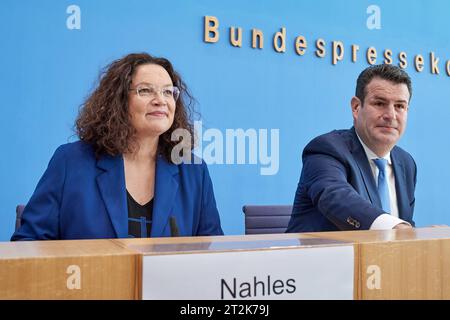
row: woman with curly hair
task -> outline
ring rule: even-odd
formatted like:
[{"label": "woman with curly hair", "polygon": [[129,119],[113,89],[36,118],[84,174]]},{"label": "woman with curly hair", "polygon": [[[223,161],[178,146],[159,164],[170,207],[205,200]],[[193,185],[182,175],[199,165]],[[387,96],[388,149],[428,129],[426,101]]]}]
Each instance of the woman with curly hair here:
[{"label": "woman with curly hair", "polygon": [[98,86],[82,106],[75,125],[79,141],[63,145],[56,150],[23,213],[20,227],[12,236],[11,240],[77,239],[180,236],[223,235],[214,196],[212,184],[206,164],[202,161],[187,163],[174,159],[172,149],[179,143],[189,144],[187,150],[192,151],[194,140],[172,141],[172,133],[179,128],[193,136],[193,127],[189,117],[192,98],[188,92],[185,84],[167,59],[153,57],[145,53],[128,55],[111,63],[103,74]]}]

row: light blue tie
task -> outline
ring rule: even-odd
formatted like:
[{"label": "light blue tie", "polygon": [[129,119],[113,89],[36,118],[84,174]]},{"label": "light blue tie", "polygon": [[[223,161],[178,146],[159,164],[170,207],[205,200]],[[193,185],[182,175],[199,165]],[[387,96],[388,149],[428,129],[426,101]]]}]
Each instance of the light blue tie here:
[{"label": "light blue tie", "polygon": [[382,206],[382,208],[386,213],[390,213],[390,199],[389,194],[388,181],[386,173],[386,168],[387,160],[383,158],[380,158],[376,159],[372,159],[375,163],[379,170],[378,179],[378,191],[380,198]]}]

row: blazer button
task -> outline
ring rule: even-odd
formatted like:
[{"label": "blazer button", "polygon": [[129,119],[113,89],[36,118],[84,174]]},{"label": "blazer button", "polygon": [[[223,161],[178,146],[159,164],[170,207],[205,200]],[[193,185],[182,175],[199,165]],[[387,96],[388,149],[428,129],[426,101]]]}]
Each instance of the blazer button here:
[{"label": "blazer button", "polygon": [[347,223],[348,223],[353,226],[354,226],[354,222],[355,222],[353,218],[349,217],[347,219]]},{"label": "blazer button", "polygon": [[348,223],[353,226],[357,229],[361,228],[360,227],[360,222],[351,217],[348,217],[347,220]]}]

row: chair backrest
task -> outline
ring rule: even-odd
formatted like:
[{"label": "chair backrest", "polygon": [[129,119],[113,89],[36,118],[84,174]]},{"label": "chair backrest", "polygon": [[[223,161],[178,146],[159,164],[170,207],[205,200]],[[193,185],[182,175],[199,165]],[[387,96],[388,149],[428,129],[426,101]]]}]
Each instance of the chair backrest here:
[{"label": "chair backrest", "polygon": [[292,205],[246,205],[242,207],[245,217],[245,234],[261,234],[280,233],[284,233],[287,228],[291,215],[292,209]]},{"label": "chair backrest", "polygon": [[16,221],[15,228],[16,232],[20,227],[21,225],[21,219],[23,211],[25,207],[25,205],[17,205],[16,208]]}]

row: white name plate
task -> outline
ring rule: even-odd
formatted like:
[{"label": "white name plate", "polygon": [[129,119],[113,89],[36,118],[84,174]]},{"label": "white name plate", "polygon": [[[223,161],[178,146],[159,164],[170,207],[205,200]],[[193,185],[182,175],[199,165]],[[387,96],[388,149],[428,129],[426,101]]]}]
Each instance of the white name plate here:
[{"label": "white name plate", "polygon": [[354,275],[354,250],[352,245],[342,245],[326,247],[306,247],[252,251],[188,253],[161,255],[148,255],[143,257],[142,292],[142,299],[198,300],[245,299],[353,299]]}]

